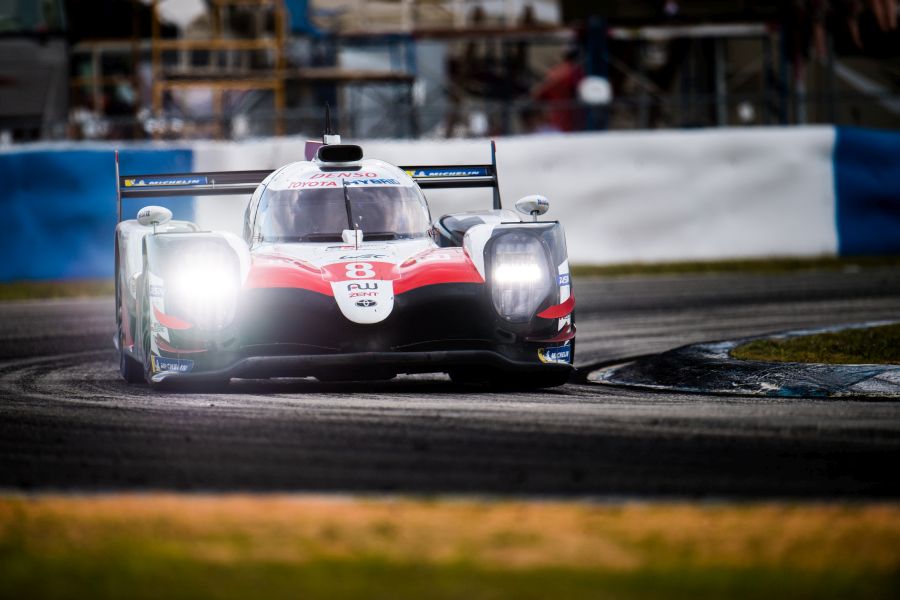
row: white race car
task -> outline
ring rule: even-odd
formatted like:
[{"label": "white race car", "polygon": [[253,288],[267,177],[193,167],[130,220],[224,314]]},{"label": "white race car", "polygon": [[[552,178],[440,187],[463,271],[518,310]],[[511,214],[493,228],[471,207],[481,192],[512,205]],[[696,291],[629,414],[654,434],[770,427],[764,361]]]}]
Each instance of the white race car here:
[{"label": "white race car", "polygon": [[[536,221],[550,206],[542,196],[527,196],[515,204],[528,220],[501,208],[493,142],[491,164],[430,167],[399,167],[364,157],[360,146],[341,144],[338,136],[328,135],[308,159],[270,171],[119,176],[119,223],[116,229],[116,312],[121,373],[126,381],[159,385],[187,381],[224,382],[232,378],[315,377],[321,380],[386,380],[400,373],[447,372],[454,381],[521,387],[559,386],[568,380],[574,357],[574,303],[563,229],[559,223]],[[122,198],[217,195],[249,194],[242,235],[205,231],[192,222],[172,220],[170,210],[154,205],[139,210],[136,220],[121,220]],[[491,187],[495,196],[492,210],[444,215],[432,222],[423,188]]]}]

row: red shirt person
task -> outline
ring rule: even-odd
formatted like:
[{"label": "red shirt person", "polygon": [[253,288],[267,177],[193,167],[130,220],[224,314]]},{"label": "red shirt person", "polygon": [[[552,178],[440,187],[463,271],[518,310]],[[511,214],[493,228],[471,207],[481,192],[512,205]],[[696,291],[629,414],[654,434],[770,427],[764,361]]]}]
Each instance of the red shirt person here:
[{"label": "red shirt person", "polygon": [[577,61],[578,55],[577,49],[568,49],[564,55],[562,61],[550,70],[533,94],[535,99],[549,104],[548,121],[553,128],[565,132],[574,131],[582,128],[581,111],[576,103],[578,85],[585,76],[584,71]]}]

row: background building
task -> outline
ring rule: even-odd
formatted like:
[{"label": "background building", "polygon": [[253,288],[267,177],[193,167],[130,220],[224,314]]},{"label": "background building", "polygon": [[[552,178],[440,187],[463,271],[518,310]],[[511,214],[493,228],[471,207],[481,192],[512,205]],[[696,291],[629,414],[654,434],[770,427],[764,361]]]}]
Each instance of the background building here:
[{"label": "background building", "polygon": [[3,0],[0,4],[0,133],[3,139],[46,139],[241,138],[280,134],[317,135],[324,103],[332,104],[343,132],[356,137],[457,137],[593,129],[628,129],[824,123],[890,128],[900,126],[900,36],[894,2],[799,0],[795,2],[648,0],[630,2],[555,0],[405,0],[383,1],[341,0],[104,0]]}]

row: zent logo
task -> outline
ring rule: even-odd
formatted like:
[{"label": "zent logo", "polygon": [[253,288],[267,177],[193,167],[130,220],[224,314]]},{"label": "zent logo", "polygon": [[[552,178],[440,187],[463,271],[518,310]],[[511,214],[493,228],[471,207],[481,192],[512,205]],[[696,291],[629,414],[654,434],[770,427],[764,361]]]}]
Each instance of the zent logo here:
[{"label": "zent logo", "polygon": [[369,279],[374,277],[375,273],[372,264],[359,262],[360,263],[346,263],[346,276],[351,279]]}]

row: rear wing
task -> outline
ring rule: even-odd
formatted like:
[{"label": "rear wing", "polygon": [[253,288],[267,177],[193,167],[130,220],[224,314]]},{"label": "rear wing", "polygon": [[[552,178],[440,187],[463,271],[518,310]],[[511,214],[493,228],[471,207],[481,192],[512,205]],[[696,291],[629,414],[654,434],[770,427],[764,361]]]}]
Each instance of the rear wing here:
[{"label": "rear wing", "polygon": [[477,165],[427,166],[405,166],[399,167],[417,182],[422,189],[459,188],[478,188],[489,187],[493,189],[493,208],[499,210],[501,206],[498,175],[496,163],[496,143],[491,139],[491,164]]},{"label": "rear wing", "polygon": [[252,194],[260,183],[270,174],[273,170],[262,170],[215,172],[174,173],[158,175],[120,175],[119,169],[118,152],[116,153],[117,205],[117,223],[122,221],[122,200],[126,198],[148,198],[182,196]]},{"label": "rear wing", "polygon": [[[116,153],[117,207],[117,223],[122,221],[122,200],[126,198],[142,198],[213,195],[252,194],[258,186],[274,170],[260,170],[213,172],[176,173],[157,175],[120,175],[118,153]],[[474,165],[426,166],[406,166],[400,167],[424,189],[457,188],[480,188],[489,187],[493,189],[493,209],[501,209],[496,162],[496,145],[491,140],[491,164]]]}]

